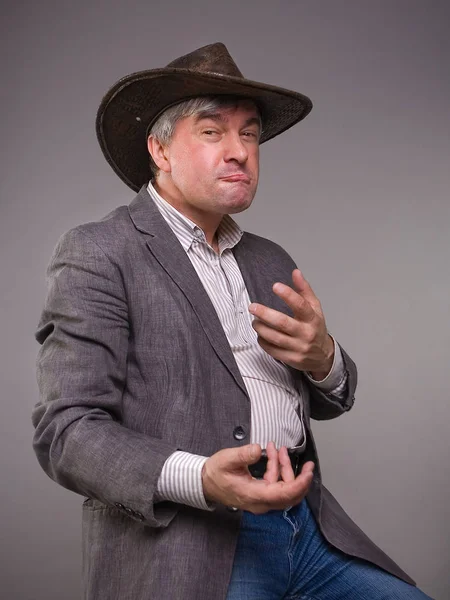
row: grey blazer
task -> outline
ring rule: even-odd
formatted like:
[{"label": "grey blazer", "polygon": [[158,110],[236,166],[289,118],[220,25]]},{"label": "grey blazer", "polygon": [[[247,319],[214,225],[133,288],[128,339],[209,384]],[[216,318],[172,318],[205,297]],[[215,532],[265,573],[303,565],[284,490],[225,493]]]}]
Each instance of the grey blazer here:
[{"label": "grey blazer", "polygon": [[[129,205],[118,208],[102,220],[72,229],[60,239],[49,266],[49,292],[36,336],[41,346],[36,366],[41,398],[33,413],[35,451],[42,468],[56,482],[86,498],[83,504],[83,577],[86,600],[219,600],[225,598],[242,514],[220,506],[212,513],[168,502],[155,502],[156,484],[165,460],[177,449],[208,456],[222,448],[248,444],[251,424],[250,400],[218,317],[183,248],[143,189]],[[356,526],[322,484],[314,440],[309,427],[309,419],[332,419],[352,408],[357,372],[351,359],[343,352],[348,378],[348,398],[342,404],[316,390],[299,371],[292,370],[298,389],[302,391],[308,439],[307,451],[317,466],[308,501],[327,541],[347,553],[367,560],[409,582],[413,581]],[[294,263],[282,248],[267,240],[246,232],[234,252],[252,300],[288,312],[270,288],[275,281],[290,283]],[[240,442],[232,435],[238,425],[248,433]]]}]

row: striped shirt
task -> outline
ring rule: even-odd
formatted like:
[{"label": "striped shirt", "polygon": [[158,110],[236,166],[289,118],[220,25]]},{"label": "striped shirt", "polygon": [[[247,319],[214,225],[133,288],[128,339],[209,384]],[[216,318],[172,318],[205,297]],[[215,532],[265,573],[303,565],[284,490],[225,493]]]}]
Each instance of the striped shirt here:
[{"label": "striped shirt", "polygon": [[[204,233],[198,226],[163,199],[150,182],[147,190],[164,218],[180,242],[196,271],[218,315],[244,382],[251,402],[252,424],[250,435],[250,443],[259,443],[263,448],[272,440],[278,448],[282,446],[303,448],[306,442],[302,417],[302,401],[288,368],[265,352],[257,342],[257,335],[252,326],[253,317],[248,310],[250,299],[241,273],[232,251],[244,233],[229,215],[224,216],[217,231],[218,253],[208,244]],[[204,499],[201,480],[201,470],[207,458],[178,450],[167,459],[160,476],[157,488],[157,499],[182,503],[204,509],[210,508]],[[335,355],[333,367],[326,379],[321,382],[311,381],[325,392],[343,399],[346,387],[346,376],[339,347],[335,342]]]}]

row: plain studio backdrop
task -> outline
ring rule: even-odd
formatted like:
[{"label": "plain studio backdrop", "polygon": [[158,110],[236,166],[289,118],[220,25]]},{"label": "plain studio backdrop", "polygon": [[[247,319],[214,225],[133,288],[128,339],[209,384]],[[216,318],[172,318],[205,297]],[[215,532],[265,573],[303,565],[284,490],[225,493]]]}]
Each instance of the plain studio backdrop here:
[{"label": "plain studio backdrop", "polygon": [[360,381],[354,410],[335,421],[314,423],[325,482],[357,523],[437,600],[450,598],[449,471],[450,445],[449,357],[450,93],[450,9],[447,1],[374,0],[175,2],[29,0],[3,3],[1,28],[2,84],[2,127],[0,196],[1,324],[1,530],[1,596],[7,600],[75,600],[80,598],[80,522],[82,498],[55,485],[41,470],[32,451],[31,409],[39,398],[33,369],[38,346],[33,337],[45,297],[45,269],[60,234],[77,224],[99,218],[134,195],[112,172],[96,143],[94,117],[103,94],[119,78],[134,71],[163,66],[176,57],[215,41],[223,41],[246,77],[300,91],[312,97],[314,109],[305,121],[261,147],[261,181],[254,203],[237,221],[246,229],[277,241],[291,253],[321,300],[330,330],[359,365]]}]

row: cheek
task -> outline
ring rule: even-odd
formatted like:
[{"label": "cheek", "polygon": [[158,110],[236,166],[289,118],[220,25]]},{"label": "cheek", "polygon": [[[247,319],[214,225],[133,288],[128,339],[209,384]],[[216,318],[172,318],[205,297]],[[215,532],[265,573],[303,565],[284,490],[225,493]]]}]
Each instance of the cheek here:
[{"label": "cheek", "polygon": [[252,157],[251,156],[250,168],[254,177],[255,185],[256,186],[258,182],[259,176],[259,154],[258,149]]},{"label": "cheek", "polygon": [[210,175],[214,171],[216,160],[215,154],[210,147],[204,148],[206,147],[201,146],[194,149],[189,155],[188,161],[190,160],[198,176],[206,176]]},{"label": "cheek", "polygon": [[189,158],[189,152],[187,148],[181,148],[176,154],[171,156],[171,175],[174,182],[178,184],[185,185],[189,181],[191,174],[191,164]]},{"label": "cheek", "polygon": [[197,186],[201,185],[202,181],[208,181],[212,179],[215,168],[214,158],[210,151],[206,151],[202,148],[194,147],[189,147],[186,145],[173,157],[172,166],[172,177],[183,180]]},{"label": "cheek", "polygon": [[259,168],[259,145],[255,150],[253,155],[253,159],[256,171],[258,174]]}]

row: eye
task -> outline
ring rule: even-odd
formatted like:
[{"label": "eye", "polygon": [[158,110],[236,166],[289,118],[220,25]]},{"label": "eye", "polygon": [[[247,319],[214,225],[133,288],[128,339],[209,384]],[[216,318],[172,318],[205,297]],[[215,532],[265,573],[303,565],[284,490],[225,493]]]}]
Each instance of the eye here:
[{"label": "eye", "polygon": [[259,139],[259,134],[253,131],[244,131],[242,135],[247,138],[252,140],[255,139]]}]

